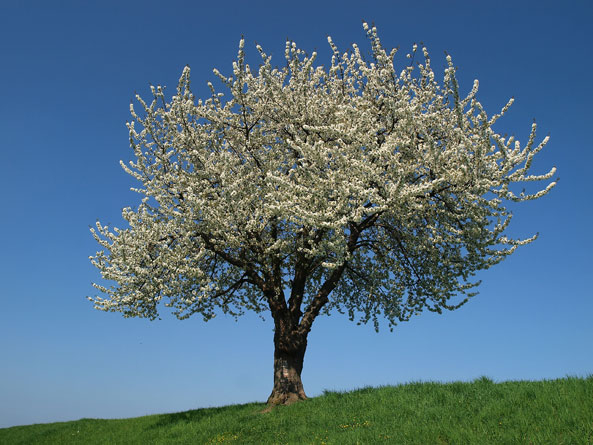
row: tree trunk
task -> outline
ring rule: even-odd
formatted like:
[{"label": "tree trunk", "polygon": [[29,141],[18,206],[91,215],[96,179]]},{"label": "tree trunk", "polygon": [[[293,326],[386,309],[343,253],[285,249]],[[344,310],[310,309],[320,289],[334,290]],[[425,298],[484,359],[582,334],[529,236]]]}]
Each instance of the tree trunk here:
[{"label": "tree trunk", "polygon": [[279,330],[276,330],[274,337],[275,350],[274,355],[274,384],[272,392],[267,401],[268,405],[289,405],[299,400],[303,400],[307,398],[304,391],[301,379],[301,375],[306,347],[306,338],[287,338],[281,334]]}]

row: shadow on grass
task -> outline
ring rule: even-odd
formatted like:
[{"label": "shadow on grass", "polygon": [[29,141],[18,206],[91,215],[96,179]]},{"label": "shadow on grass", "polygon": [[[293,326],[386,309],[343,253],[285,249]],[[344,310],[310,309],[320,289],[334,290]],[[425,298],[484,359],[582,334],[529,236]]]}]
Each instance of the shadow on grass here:
[{"label": "shadow on grass", "polygon": [[234,416],[240,416],[251,415],[265,405],[261,403],[248,403],[250,404],[233,405],[222,407],[203,408],[199,409],[182,412],[158,415],[156,421],[147,429],[158,429],[164,427],[171,427],[178,424],[199,423],[206,420],[210,420],[218,416],[228,417],[229,415]]}]

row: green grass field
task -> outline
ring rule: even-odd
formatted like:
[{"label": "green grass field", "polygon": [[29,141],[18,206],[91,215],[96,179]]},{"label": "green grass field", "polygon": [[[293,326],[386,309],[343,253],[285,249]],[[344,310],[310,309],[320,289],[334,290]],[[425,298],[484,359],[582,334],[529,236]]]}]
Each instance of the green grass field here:
[{"label": "green grass field", "polygon": [[392,387],[366,388],[350,392],[331,392],[288,407],[279,407],[267,413],[262,413],[265,407],[261,402],[118,420],[85,419],[69,422],[23,426],[0,429],[0,445],[23,444],[257,444],[486,444],[593,444],[593,375],[586,378],[569,378],[545,381],[526,381],[494,383],[486,377],[467,383],[414,383]]}]

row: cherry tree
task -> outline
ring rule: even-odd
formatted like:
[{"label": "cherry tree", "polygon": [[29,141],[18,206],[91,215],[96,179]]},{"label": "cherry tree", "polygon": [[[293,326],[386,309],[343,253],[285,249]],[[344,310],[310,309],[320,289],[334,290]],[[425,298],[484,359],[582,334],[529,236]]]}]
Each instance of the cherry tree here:
[{"label": "cherry tree", "polygon": [[[121,167],[140,182],[141,205],[122,210],[129,227],[121,229],[99,223],[91,230],[102,249],[90,258],[106,282],[94,285],[104,296],[89,297],[97,310],[122,312],[125,317],[157,318],[162,301],[181,320],[198,313],[207,321],[220,312],[238,317],[246,311],[269,312],[274,322],[274,383],[268,404],[288,404],[305,397],[301,376],[308,335],[317,317],[335,310],[361,323],[386,321],[390,328],[424,311],[456,310],[475,294],[475,273],[494,265],[537,237],[516,240],[504,234],[513,215],[503,204],[540,198],[554,187],[555,168],[544,174],[529,174],[534,156],[548,143],[548,136],[537,144],[535,122],[526,145],[494,132],[493,125],[512,106],[512,98],[499,113],[489,117],[477,98],[477,79],[467,96],[461,97],[450,55],[441,82],[437,81],[427,50],[416,46],[403,64],[396,61],[396,50],[385,51],[374,27],[363,25],[372,47],[367,61],[356,44],[343,54],[328,37],[332,55],[329,67],[315,65],[317,53],[307,54],[290,41],[286,43],[284,68],[272,67],[271,57],[258,45],[261,63],[255,72],[246,61],[242,39],[230,78],[214,70],[227,92],[226,96],[209,83],[211,93],[206,100],[196,99],[190,88],[190,68],[184,68],[174,96],[167,100],[162,87],[153,87],[150,102],[136,96],[139,106],[131,105],[130,142],[136,159]],[[531,194],[513,192],[514,184],[544,180],[548,183]],[[421,63],[411,63],[418,52]]]}]

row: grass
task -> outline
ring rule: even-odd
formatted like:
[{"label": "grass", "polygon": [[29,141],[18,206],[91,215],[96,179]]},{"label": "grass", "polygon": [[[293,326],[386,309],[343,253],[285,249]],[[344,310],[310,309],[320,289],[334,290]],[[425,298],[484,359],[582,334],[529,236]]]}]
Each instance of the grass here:
[{"label": "grass", "polygon": [[350,392],[326,392],[321,396],[286,407],[280,407],[262,415],[265,404],[258,403],[201,409],[184,412],[115,420],[85,419],[69,422],[23,426],[0,429],[0,444],[293,444],[586,444],[593,444],[593,375],[586,378],[569,378],[544,381],[523,381],[495,383],[485,377],[467,383],[414,383],[376,388],[365,388]]}]

